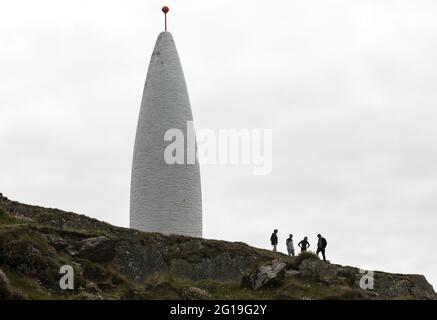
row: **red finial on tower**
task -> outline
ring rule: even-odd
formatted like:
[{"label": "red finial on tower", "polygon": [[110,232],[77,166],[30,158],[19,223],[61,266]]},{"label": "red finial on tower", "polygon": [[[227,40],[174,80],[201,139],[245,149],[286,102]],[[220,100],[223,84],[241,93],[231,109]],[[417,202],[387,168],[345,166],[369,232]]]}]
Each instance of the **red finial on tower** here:
[{"label": "red finial on tower", "polygon": [[166,16],[169,11],[169,8],[167,6],[163,6],[165,7],[162,7],[162,12],[164,13],[165,17],[165,31],[167,31],[167,20]]}]

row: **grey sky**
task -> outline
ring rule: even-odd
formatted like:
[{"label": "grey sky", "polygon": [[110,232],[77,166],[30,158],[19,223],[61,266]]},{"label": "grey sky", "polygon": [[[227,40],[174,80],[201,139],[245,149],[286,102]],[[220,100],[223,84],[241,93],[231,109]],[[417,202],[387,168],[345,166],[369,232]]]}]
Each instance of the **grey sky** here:
[{"label": "grey sky", "polygon": [[130,172],[136,125],[147,67],[157,35],[163,28],[162,4],[170,6],[169,28],[175,39],[188,84],[196,128],[273,128],[273,174],[265,176],[254,176],[250,167],[208,165],[201,167],[205,237],[247,242],[252,245],[268,248],[270,232],[278,227],[283,252],[287,233],[294,233],[297,240],[308,234],[313,247],[319,232],[328,238],[328,259],[339,263],[403,273],[422,273],[437,287],[437,256],[435,252],[437,215],[437,36],[437,4],[433,1],[349,1],[166,1],[28,1],[2,2],[0,13],[0,191],[12,199],[81,213],[122,226],[128,226]]}]

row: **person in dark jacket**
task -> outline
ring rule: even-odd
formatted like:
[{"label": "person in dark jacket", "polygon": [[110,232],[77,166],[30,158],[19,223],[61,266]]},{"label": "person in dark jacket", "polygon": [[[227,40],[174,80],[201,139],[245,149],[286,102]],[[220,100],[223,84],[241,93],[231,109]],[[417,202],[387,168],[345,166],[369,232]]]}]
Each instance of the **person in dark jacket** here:
[{"label": "person in dark jacket", "polygon": [[317,250],[317,255],[319,255],[319,253],[322,253],[324,263],[325,262],[326,262],[325,250],[327,245],[327,240],[319,234],[317,235],[318,239]]},{"label": "person in dark jacket", "polygon": [[272,247],[273,245],[273,252],[277,252],[278,237],[277,236],[278,231],[279,230],[275,229],[271,236],[270,240],[271,242]]},{"label": "person in dark jacket", "polygon": [[308,237],[304,237],[304,238],[300,243],[299,241],[298,245],[301,249],[301,252],[307,251],[307,250],[310,246],[309,242],[308,241]]}]

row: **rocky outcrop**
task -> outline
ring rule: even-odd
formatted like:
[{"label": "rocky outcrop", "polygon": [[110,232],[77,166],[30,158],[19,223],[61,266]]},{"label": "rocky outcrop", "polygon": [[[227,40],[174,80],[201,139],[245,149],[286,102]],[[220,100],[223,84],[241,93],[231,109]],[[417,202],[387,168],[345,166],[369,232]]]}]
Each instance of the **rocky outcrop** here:
[{"label": "rocky outcrop", "polygon": [[117,243],[116,252],[113,262],[117,269],[123,274],[133,281],[141,283],[143,281],[149,276],[155,273],[168,271],[168,266],[158,246],[152,241],[141,241],[141,238],[133,241],[123,240]]},{"label": "rocky outcrop", "polygon": [[[155,238],[149,238],[147,242],[143,237],[132,241],[121,241],[117,244],[114,265],[131,279],[140,282],[155,272],[170,272],[176,276],[196,280],[212,279],[219,280],[240,281],[244,273],[255,266],[260,261],[265,261],[272,258],[270,254],[256,251],[250,252],[249,246],[242,244],[200,239],[194,239],[186,237],[176,237],[180,240],[163,245],[160,240],[162,236],[160,235]],[[219,247],[227,247],[221,251]]]},{"label": "rocky outcrop", "polygon": [[[436,295],[431,285],[421,275],[404,275],[374,272],[374,288],[370,290],[361,290],[359,269],[321,262],[313,253],[292,257],[251,247],[243,243],[202,239],[183,236],[167,236],[156,233],[145,233],[134,230],[116,227],[87,217],[54,209],[29,206],[0,197],[0,291],[0,298],[6,299],[31,298],[124,299],[206,299],[213,298],[228,299],[232,298],[291,299],[435,299]],[[60,269],[65,264],[74,268],[75,282],[74,290],[67,291],[59,289]]]},{"label": "rocky outcrop", "polygon": [[251,273],[242,279],[242,286],[255,290],[259,289],[263,287],[277,287],[282,286],[286,271],[287,264],[280,260],[275,259],[270,263],[262,265],[255,269],[255,271]]},{"label": "rocky outcrop", "polygon": [[360,291],[362,295],[368,296],[370,298],[395,299],[405,299],[409,298],[426,299],[436,299],[437,297],[433,288],[426,280],[424,276],[420,275],[413,275],[391,274],[377,271],[372,273],[373,281],[373,288],[363,289],[360,283],[366,273],[357,268],[326,263],[317,259],[306,259],[298,266],[301,272],[300,276],[320,282],[338,286],[348,286]]},{"label": "rocky outcrop", "polygon": [[96,237],[93,237],[82,240],[78,243],[78,256],[84,258],[88,259],[95,262],[104,262],[113,260],[113,259],[116,254],[116,249],[115,245],[117,241],[106,236],[100,236]]}]

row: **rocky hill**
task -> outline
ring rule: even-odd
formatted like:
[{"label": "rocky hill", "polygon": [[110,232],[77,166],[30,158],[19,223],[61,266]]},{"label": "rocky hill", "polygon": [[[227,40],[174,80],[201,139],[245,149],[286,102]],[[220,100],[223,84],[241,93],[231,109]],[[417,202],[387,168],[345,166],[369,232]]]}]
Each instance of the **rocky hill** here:
[{"label": "rocky hill", "polygon": [[[27,205],[10,200],[0,194],[0,299],[437,299],[436,294],[424,276],[394,274],[374,272],[374,290],[362,290],[359,285],[362,275],[357,268],[325,263],[311,253],[294,257],[251,247],[243,243],[201,239],[182,236],[167,236],[156,233],[146,233],[114,226],[85,216],[59,210]],[[60,267],[64,265],[72,266],[74,271],[74,289],[60,290]]]}]

